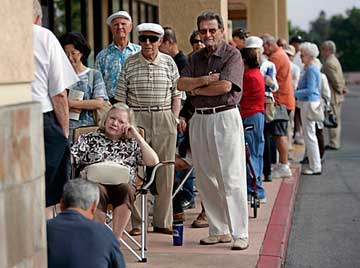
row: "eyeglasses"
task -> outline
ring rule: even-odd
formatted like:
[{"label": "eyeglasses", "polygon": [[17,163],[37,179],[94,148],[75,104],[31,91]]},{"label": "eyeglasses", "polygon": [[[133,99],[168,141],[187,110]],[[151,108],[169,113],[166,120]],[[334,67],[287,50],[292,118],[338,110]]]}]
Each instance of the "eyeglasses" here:
[{"label": "eyeglasses", "polygon": [[216,33],[218,29],[212,28],[210,29],[200,29],[199,32],[200,34],[204,35],[208,32],[211,34],[215,34]]},{"label": "eyeglasses", "polygon": [[199,44],[202,44],[202,40],[198,39],[194,39],[192,42],[193,46],[195,44],[201,43]]},{"label": "eyeglasses", "polygon": [[140,42],[146,42],[148,39],[150,43],[154,43],[158,41],[159,41],[160,37],[161,36],[153,35],[139,35],[138,39],[139,39]]}]

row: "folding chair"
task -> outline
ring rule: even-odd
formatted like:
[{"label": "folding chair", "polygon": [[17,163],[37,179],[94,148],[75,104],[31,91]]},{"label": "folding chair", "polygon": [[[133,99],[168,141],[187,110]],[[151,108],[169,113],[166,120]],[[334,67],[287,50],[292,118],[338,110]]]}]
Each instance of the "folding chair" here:
[{"label": "folding chair", "polygon": [[[134,239],[125,229],[123,233],[129,240],[133,245],[133,247],[122,238],[120,240],[121,243],[137,258],[139,262],[147,262],[147,259],[145,255],[147,240],[148,212],[147,214],[147,194],[149,191],[151,186],[155,179],[155,175],[159,167],[171,164],[173,165],[176,164],[172,161],[161,161],[153,167],[153,169],[150,178],[146,178],[146,173],[144,169],[142,172],[144,175],[143,181],[143,185],[138,188],[135,195],[138,196],[140,193],[141,199],[141,233],[140,242]],[[85,127],[80,127],[75,129],[73,137],[74,142],[77,141],[78,137],[83,134],[95,131],[97,132],[98,126],[87,126]],[[106,226],[112,230],[110,225],[112,221],[112,213],[110,209],[106,214],[106,218],[105,222]],[[119,178],[119,182],[123,182],[128,183],[129,178]],[[139,132],[144,138],[144,130],[140,128]],[[135,247],[138,247],[140,251],[140,255],[135,249]],[[73,172],[74,170],[74,166],[73,164]],[[145,169],[145,167],[142,168]]]}]

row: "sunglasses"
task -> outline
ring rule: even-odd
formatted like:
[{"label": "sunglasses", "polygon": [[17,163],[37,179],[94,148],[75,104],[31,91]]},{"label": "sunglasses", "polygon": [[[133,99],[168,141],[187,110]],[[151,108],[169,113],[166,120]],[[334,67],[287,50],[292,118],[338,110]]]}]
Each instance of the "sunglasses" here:
[{"label": "sunglasses", "polygon": [[198,39],[194,39],[192,43],[194,45],[195,44],[202,43],[202,40]]},{"label": "sunglasses", "polygon": [[153,35],[139,35],[138,39],[139,39],[140,42],[146,42],[148,39],[150,43],[154,43],[158,41],[159,41],[160,37],[161,36]]},{"label": "sunglasses", "polygon": [[204,35],[208,32],[211,34],[215,34],[218,29],[212,28],[210,29],[200,29],[199,32],[200,34]]}]

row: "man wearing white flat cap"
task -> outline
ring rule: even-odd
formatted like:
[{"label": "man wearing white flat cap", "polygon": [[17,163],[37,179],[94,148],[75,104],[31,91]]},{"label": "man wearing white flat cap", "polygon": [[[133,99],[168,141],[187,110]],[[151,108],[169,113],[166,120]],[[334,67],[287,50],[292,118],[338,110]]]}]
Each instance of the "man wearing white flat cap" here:
[{"label": "man wearing white flat cap", "polygon": [[95,67],[97,69],[101,72],[104,79],[109,99],[112,104],[115,103],[114,95],[121,69],[124,64],[126,59],[131,55],[135,54],[136,52],[140,51],[141,47],[139,45],[129,42],[129,34],[132,29],[132,20],[130,15],[125,11],[119,11],[107,17],[106,21],[109,26],[111,32],[113,37],[113,42],[106,48],[99,52],[96,58]]},{"label": "man wearing white flat cap", "polygon": [[[177,89],[177,81],[179,77],[178,69],[172,57],[160,52],[159,50],[164,32],[163,28],[158,24],[152,23],[144,23],[137,26],[138,37],[141,47],[141,51],[129,57],[126,61],[121,72],[115,95],[115,99],[120,102],[128,104],[134,111],[137,124],[145,129],[146,136],[146,140],[156,152],[161,160],[174,160],[175,156],[178,117],[180,109],[180,93]],[[153,223],[154,231],[167,234],[171,234],[172,218],[172,191],[174,176],[174,168],[170,166],[160,168],[157,174],[156,186],[158,194],[155,197]],[[133,227],[137,228],[133,221]]]}]

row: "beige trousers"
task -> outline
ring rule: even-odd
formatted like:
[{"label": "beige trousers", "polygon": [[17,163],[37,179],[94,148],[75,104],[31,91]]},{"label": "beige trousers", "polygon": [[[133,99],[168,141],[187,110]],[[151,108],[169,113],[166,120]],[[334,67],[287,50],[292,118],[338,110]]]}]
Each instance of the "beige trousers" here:
[{"label": "beige trousers", "polygon": [[248,238],[248,214],[247,191],[245,160],[245,146],[243,128],[241,117],[238,109],[233,109],[222,112],[208,115],[194,114],[190,122],[190,140],[194,165],[197,178],[196,182],[209,222],[209,235],[219,235],[231,233],[233,239],[244,238]]},{"label": "beige trousers", "polygon": [[333,108],[335,114],[337,118],[337,122],[338,124],[337,128],[328,129],[329,133],[329,145],[335,148],[340,148],[341,144],[341,118],[342,102],[338,103],[333,103],[331,104]]},{"label": "beige trousers", "polygon": [[[174,114],[170,111],[149,112],[145,111],[135,112],[135,118],[137,126],[144,128],[145,132],[145,139],[155,151],[158,155],[160,161],[169,160],[174,161],[175,157],[177,130],[177,123]],[[169,165],[164,167],[159,168],[156,174],[156,186],[158,193],[155,197],[154,205],[153,224],[154,227],[164,228],[168,228],[172,227],[173,212],[172,205],[172,193],[174,178],[174,165]],[[139,210],[139,203],[140,198],[136,201],[132,217],[132,224],[133,228],[139,228],[141,224]]]}]

